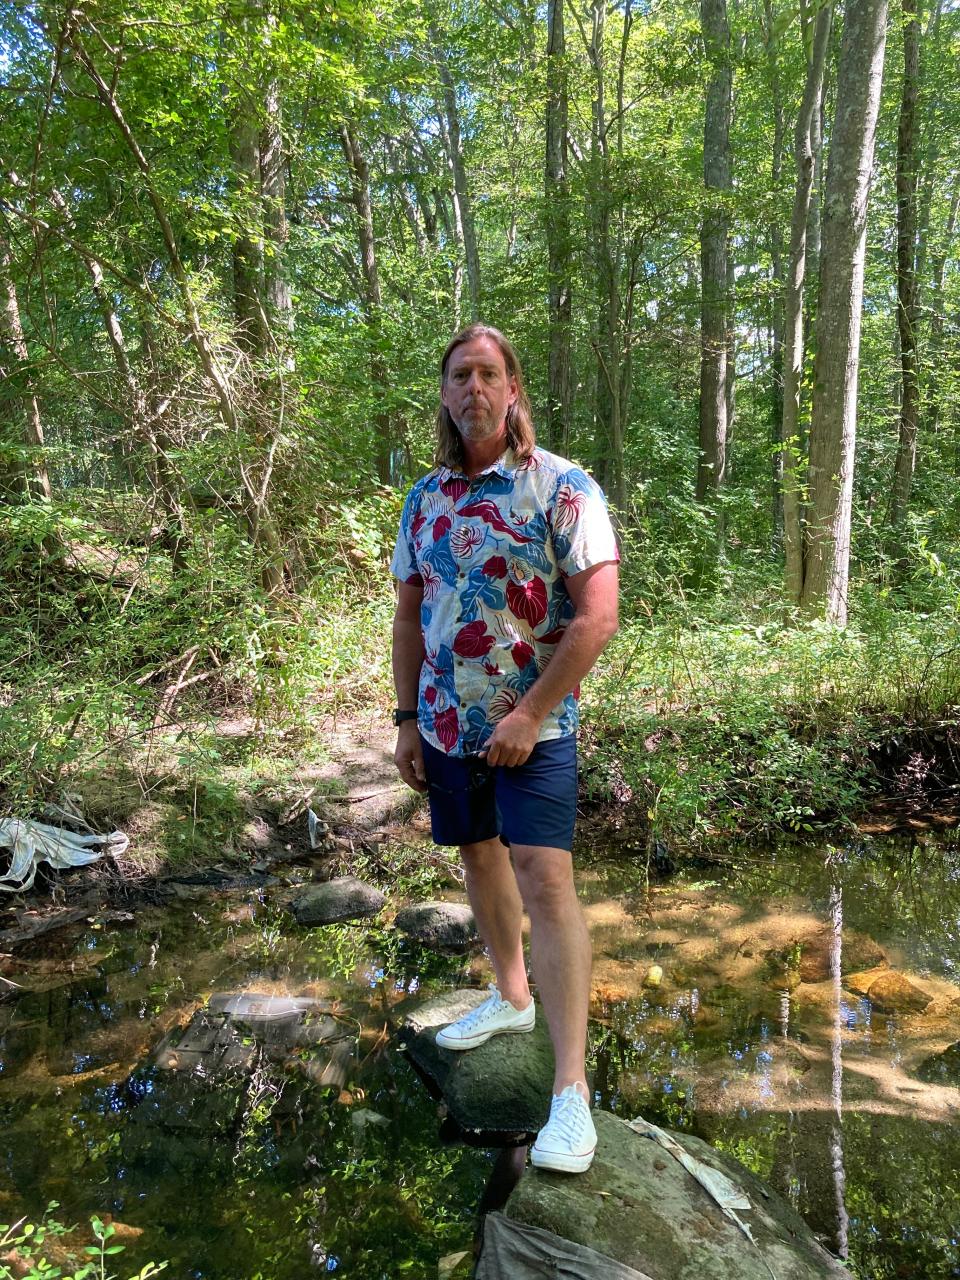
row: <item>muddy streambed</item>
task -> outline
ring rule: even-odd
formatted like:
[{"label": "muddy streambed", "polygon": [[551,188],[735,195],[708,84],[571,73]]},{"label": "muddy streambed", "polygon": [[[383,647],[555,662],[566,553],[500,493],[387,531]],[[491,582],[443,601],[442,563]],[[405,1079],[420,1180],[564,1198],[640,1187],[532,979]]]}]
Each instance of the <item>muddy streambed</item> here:
[{"label": "muddy streambed", "polygon": [[[176,1280],[295,1280],[328,1272],[361,1280],[437,1276],[439,1258],[468,1249],[494,1153],[453,1142],[425,1091],[387,1032],[400,1002],[449,985],[486,981],[482,957],[439,957],[405,943],[384,923],[299,930],[273,889],[208,896],[138,910],[130,924],[84,925],[19,950],[1,971],[25,988],[16,1000],[0,1002],[0,1223],[40,1213],[54,1199],[60,1220],[86,1223],[92,1213],[111,1215],[125,1249],[113,1271],[127,1277],[149,1259],[166,1259]],[[646,887],[641,868],[621,863],[588,867],[579,876],[596,952],[591,1050],[597,1106],[695,1132],[736,1156],[788,1198],[857,1277],[960,1277],[960,1088],[960,944],[960,851],[954,846],[871,845],[737,858],[726,868]],[[214,995],[311,998],[352,1052],[332,1071],[323,1050],[300,1039],[237,1032],[218,1069],[202,1078],[164,1050]]]}]

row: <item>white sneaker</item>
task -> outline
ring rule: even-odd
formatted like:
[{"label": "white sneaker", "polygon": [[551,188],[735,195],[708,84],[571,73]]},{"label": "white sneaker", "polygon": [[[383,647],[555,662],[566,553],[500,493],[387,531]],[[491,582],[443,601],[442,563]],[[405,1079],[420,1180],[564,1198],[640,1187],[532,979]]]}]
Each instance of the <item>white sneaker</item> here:
[{"label": "white sneaker", "polygon": [[579,1091],[575,1083],[553,1096],[549,1120],[539,1133],[531,1151],[531,1163],[538,1168],[555,1171],[578,1173],[586,1171],[592,1162],[597,1144],[597,1136],[588,1104]]},{"label": "white sneaker", "polygon": [[485,1001],[455,1022],[437,1032],[436,1043],[443,1048],[455,1050],[466,1050],[479,1046],[496,1034],[532,1032],[535,1024],[535,1010],[533,999],[525,1010],[517,1010],[513,1004],[503,999],[495,985],[491,983],[489,987],[491,994]]}]

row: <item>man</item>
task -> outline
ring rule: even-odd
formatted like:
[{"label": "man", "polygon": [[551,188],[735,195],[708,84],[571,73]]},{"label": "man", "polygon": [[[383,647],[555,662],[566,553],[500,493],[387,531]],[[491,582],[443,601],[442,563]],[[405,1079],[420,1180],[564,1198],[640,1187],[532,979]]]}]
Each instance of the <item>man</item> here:
[{"label": "man", "polygon": [[509,341],[496,329],[476,323],[455,336],[442,356],[437,465],[407,496],[391,570],[399,583],[393,638],[393,667],[398,703],[396,765],[409,786],[429,793],[434,841],[460,847],[469,899],[497,978],[488,1000],[437,1035],[439,1045],[454,1050],[472,1049],[494,1035],[532,1031],[535,1015],[522,951],[521,922],[524,905],[531,921],[531,965],[553,1042],[556,1068],[550,1117],[530,1153],[536,1166],[575,1173],[589,1168],[596,1144],[584,1069],[592,953],[573,882],[571,850],[576,804],[577,687],[617,628],[618,553],[602,493],[593,480],[573,464],[537,447],[519,363]]}]

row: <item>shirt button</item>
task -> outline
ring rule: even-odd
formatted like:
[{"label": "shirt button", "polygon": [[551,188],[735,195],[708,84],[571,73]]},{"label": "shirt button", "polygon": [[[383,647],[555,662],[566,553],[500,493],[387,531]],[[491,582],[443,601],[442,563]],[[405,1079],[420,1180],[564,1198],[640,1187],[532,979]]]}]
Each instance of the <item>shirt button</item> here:
[{"label": "shirt button", "polygon": [[463,666],[463,660],[459,658],[455,661],[458,666]]}]

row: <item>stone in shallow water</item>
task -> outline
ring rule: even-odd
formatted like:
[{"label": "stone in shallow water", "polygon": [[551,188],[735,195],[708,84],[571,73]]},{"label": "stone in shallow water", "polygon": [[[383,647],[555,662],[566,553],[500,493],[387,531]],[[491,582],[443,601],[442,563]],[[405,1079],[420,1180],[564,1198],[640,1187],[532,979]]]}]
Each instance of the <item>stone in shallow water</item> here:
[{"label": "stone in shallow water", "polygon": [[292,902],[291,909],[299,925],[310,927],[365,918],[377,915],[387,901],[385,895],[374,887],[366,884],[353,877],[345,877],[309,887]]},{"label": "stone in shallow water", "polygon": [[867,994],[872,1004],[883,1013],[904,1013],[921,1012],[931,1003],[932,997],[913,984],[903,975],[891,970],[878,976],[869,986]]},{"label": "stone in shallow water", "polygon": [[440,949],[465,949],[479,941],[479,937],[473,913],[468,905],[459,903],[434,902],[407,906],[398,912],[395,922],[397,928],[408,937],[428,947]]},{"label": "stone in shallow water", "polygon": [[[834,944],[833,929],[825,928],[801,939],[800,976],[803,982],[814,983],[827,980],[831,975],[831,957]],[[842,933],[840,952],[840,965],[842,974],[878,967],[886,964],[886,958],[882,949],[872,938],[856,931],[844,929]]]},{"label": "stone in shallow water", "polygon": [[921,1063],[916,1073],[918,1078],[926,1082],[949,1086],[960,1086],[960,1041],[950,1046],[941,1052],[930,1056]]},{"label": "stone in shallow water", "polygon": [[501,1136],[508,1142],[524,1134],[535,1134],[548,1117],[554,1072],[553,1051],[542,1009],[538,1006],[536,1027],[532,1033],[498,1035],[473,1050],[458,1052],[439,1048],[435,1041],[436,1032],[482,1002],[489,993],[472,990],[456,990],[421,1004],[407,1013],[397,1037],[432,1090],[442,1095],[453,1121],[466,1133]]},{"label": "stone in shallow water", "polygon": [[[514,1190],[504,1210],[507,1218],[588,1248],[653,1280],[768,1280],[772,1273],[780,1280],[849,1276],[848,1272],[820,1246],[798,1215],[778,1196],[734,1160],[688,1134],[671,1134],[694,1158],[724,1173],[746,1192],[753,1208],[738,1212],[757,1242],[753,1245],[686,1170],[654,1141],[638,1135],[610,1113],[594,1112],[598,1136],[597,1156],[589,1172],[575,1176],[528,1171]],[[542,1273],[514,1266],[511,1280],[522,1280]],[[603,1274],[620,1274],[613,1268],[583,1273],[599,1280]],[[496,1274],[483,1269],[482,1259],[478,1275],[486,1277]]]}]

